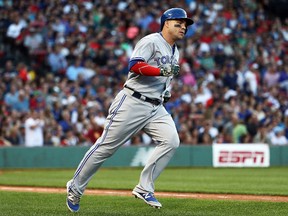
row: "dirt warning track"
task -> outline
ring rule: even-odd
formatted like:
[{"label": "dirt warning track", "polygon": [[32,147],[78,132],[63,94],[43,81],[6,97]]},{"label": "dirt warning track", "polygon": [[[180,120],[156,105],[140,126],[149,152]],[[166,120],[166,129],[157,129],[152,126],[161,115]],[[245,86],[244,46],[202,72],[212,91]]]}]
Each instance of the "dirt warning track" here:
[{"label": "dirt warning track", "polygon": [[[214,194],[192,193],[168,192],[156,192],[155,195],[159,197],[187,198],[196,199],[202,199],[225,200],[236,200],[251,201],[274,202],[288,202],[288,196],[280,196],[258,195],[251,195],[229,194]],[[27,192],[50,193],[61,193],[65,194],[67,189],[63,188],[38,187],[31,187],[9,186],[0,186],[0,190],[3,191]],[[85,195],[95,195],[102,196],[100,195],[122,196],[132,196],[131,191],[125,190],[110,190],[88,189],[85,191]]]}]

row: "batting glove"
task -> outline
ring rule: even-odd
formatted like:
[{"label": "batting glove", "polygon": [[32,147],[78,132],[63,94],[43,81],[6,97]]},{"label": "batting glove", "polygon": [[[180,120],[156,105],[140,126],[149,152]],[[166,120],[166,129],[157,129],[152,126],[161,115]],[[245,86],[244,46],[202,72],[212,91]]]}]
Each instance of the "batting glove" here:
[{"label": "batting glove", "polygon": [[163,97],[164,101],[164,103],[166,103],[170,100],[171,96],[171,94],[167,89],[164,93]]},{"label": "batting glove", "polygon": [[176,64],[172,64],[174,65],[161,65],[160,68],[160,76],[166,76],[164,77],[174,76],[178,75],[180,70],[180,66]]}]

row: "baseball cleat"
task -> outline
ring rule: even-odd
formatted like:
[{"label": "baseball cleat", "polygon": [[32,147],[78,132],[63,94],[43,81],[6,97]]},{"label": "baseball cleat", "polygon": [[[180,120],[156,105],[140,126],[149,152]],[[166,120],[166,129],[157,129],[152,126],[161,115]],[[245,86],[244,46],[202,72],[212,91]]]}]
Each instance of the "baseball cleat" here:
[{"label": "baseball cleat", "polygon": [[67,195],[66,204],[68,208],[71,212],[78,212],[80,208],[79,202],[81,197],[76,195],[71,189],[70,186],[70,181],[68,181],[66,186],[67,188]]},{"label": "baseball cleat", "polygon": [[155,198],[154,194],[150,192],[148,193],[143,193],[137,192],[133,190],[132,193],[135,197],[136,198],[142,199],[144,202],[152,207],[159,209],[162,207],[161,203]]}]

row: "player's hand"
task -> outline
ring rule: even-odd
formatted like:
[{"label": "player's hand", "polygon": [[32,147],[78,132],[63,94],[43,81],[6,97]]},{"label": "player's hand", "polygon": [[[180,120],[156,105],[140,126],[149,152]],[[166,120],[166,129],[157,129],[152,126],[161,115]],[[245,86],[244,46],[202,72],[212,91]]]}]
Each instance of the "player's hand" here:
[{"label": "player's hand", "polygon": [[164,101],[162,102],[166,103],[170,100],[171,96],[171,94],[167,89],[164,93],[163,97]]},{"label": "player's hand", "polygon": [[165,76],[167,77],[172,76],[176,76],[178,75],[180,70],[180,66],[177,64],[174,64],[170,65],[164,65],[160,66],[160,76]]}]

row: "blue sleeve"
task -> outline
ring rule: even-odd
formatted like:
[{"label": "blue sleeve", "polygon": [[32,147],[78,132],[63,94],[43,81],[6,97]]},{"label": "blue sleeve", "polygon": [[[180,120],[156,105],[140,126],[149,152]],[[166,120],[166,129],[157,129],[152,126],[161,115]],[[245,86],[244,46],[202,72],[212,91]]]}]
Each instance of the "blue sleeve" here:
[{"label": "blue sleeve", "polygon": [[128,71],[130,71],[133,66],[138,62],[144,62],[144,60],[139,58],[137,59],[133,59],[129,61],[128,67]]}]

